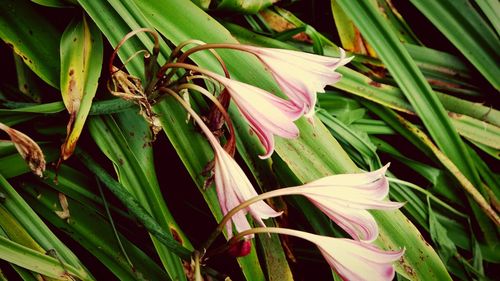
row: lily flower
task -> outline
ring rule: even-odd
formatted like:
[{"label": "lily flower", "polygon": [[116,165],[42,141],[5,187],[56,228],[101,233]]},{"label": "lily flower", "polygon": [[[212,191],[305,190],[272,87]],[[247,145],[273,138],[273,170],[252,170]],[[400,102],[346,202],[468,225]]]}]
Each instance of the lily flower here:
[{"label": "lily flower", "polygon": [[[231,210],[242,203],[258,195],[250,181],[234,159],[222,146],[198,114],[176,93],[171,91],[171,95],[181,104],[197,123],[206,136],[214,151],[214,178],[216,191],[221,209],[224,216]],[[263,219],[280,216],[282,212],[277,212],[263,201],[260,201],[237,212],[229,219],[225,225],[229,239],[233,236],[232,223],[235,225],[237,232],[242,232],[251,228],[251,227],[246,217],[246,213],[250,213],[254,219],[260,226],[265,227]],[[253,235],[248,236],[253,238]]]},{"label": "lily flower", "polygon": [[312,233],[294,231],[293,235],[307,240],[317,245],[320,251],[331,267],[341,276],[343,280],[358,281],[388,281],[393,280],[395,273],[392,263],[400,259],[403,255],[405,250],[393,251],[384,251],[371,244],[344,238],[336,238],[311,234]]},{"label": "lily flower", "polygon": [[[211,142],[215,152],[215,160],[214,175],[216,190],[223,215],[226,215],[230,210],[244,202],[258,195],[250,181],[236,162],[219,144]],[[232,216],[231,220],[235,226],[238,233],[251,228],[245,215],[249,213],[259,225],[265,227],[263,219],[280,216],[282,212],[277,212],[263,201],[259,201],[238,212]],[[229,239],[232,236],[232,227],[231,222],[227,222],[226,227]]]},{"label": "lily flower", "polygon": [[238,108],[260,140],[264,147],[265,151],[264,155],[259,156],[262,160],[270,157],[274,150],[274,134],[286,138],[297,138],[300,132],[294,123],[302,114],[302,109],[298,108],[291,102],[280,98],[262,89],[237,81],[228,79],[212,73],[212,76],[224,85]]},{"label": "lily flower", "polygon": [[389,191],[389,186],[388,181],[385,175],[388,165],[382,168],[372,172],[351,174],[344,174],[328,176],[300,186],[283,189],[279,195],[289,195],[293,194],[302,195],[306,197],[332,220],[348,233],[353,239],[369,242],[374,241],[378,236],[378,226],[374,218],[366,209],[372,209],[387,210],[400,208],[404,203],[387,201],[383,200],[387,195]]},{"label": "lily flower", "polygon": [[398,260],[403,256],[405,249],[394,251],[384,251],[369,243],[345,238],[339,238],[324,236],[286,228],[269,227],[267,228],[256,228],[240,233],[228,242],[230,251],[236,245],[242,241],[246,241],[244,237],[248,237],[249,234],[262,233],[275,233],[285,235],[289,235],[304,239],[315,244],[318,248],[332,269],[338,273],[343,280],[358,281],[390,281],[394,278],[395,270],[392,263]]},{"label": "lily flower", "polygon": [[269,70],[283,91],[297,107],[303,108],[305,112],[304,116],[310,119],[314,114],[314,109],[317,99],[317,92],[324,92],[325,85],[331,85],[337,82],[341,79],[342,75],[335,72],[336,68],[344,65],[350,62],[353,57],[346,58],[344,50],[340,49],[341,54],[340,58],[335,58],[316,55],[297,51],[249,46],[240,46],[237,48],[255,54]]}]

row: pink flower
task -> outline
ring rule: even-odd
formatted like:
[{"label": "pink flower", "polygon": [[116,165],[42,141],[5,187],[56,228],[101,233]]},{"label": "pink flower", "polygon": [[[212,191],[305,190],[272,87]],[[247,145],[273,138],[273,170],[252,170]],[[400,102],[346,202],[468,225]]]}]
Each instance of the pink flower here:
[{"label": "pink flower", "polygon": [[302,110],[290,102],[273,95],[268,92],[253,86],[217,75],[211,75],[224,85],[230,94],[238,108],[258,137],[265,149],[265,154],[259,157],[263,159],[270,157],[274,150],[274,134],[286,138],[295,138],[299,136],[299,131],[293,121],[297,120],[302,114]]},{"label": "pink flower", "polygon": [[385,251],[380,249],[375,246],[365,242],[342,238],[337,238],[322,236],[300,231],[294,231],[288,234],[296,236],[307,240],[317,245],[320,251],[332,268],[345,280],[355,281],[359,280],[374,281],[389,281],[393,279],[395,272],[391,262],[397,261],[404,253],[404,249],[397,251]]},{"label": "pink flower", "polygon": [[305,53],[296,51],[248,46],[242,46],[238,48],[252,53],[258,57],[270,71],[283,91],[291,100],[297,106],[304,109],[306,118],[311,118],[314,114],[314,109],[317,97],[316,96],[317,92],[324,92],[325,85],[332,85],[340,80],[341,74],[335,72],[335,69],[350,62],[353,57],[345,58],[345,52],[340,48],[341,54],[340,58],[334,58]]},{"label": "pink flower", "polygon": [[372,215],[366,209],[396,209],[401,207],[404,203],[387,201],[383,200],[387,195],[389,191],[389,183],[384,175],[389,165],[373,172],[352,174],[345,174],[329,176],[309,183],[301,186],[289,188],[288,194],[299,194],[305,196],[351,236],[357,240],[361,240],[368,242],[374,241],[378,235],[378,226]]},{"label": "pink flower", "polygon": [[[215,160],[214,175],[217,194],[223,215],[226,215],[230,210],[251,198],[258,195],[248,178],[236,162],[220,145],[212,135],[209,139],[214,149],[215,155]],[[268,205],[263,201],[259,201],[232,216],[231,220],[227,223],[226,228],[229,239],[233,235],[231,221],[233,222],[238,233],[251,228],[245,214],[249,212],[257,223],[261,226],[266,227],[262,220],[271,217],[281,216],[281,212],[276,212]]]}]

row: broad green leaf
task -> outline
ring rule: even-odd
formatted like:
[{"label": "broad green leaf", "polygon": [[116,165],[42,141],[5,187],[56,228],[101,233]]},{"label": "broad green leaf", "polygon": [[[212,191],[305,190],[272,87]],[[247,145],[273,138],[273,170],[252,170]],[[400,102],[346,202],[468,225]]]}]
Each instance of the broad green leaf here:
[{"label": "broad green leaf", "polygon": [[49,7],[58,8],[67,8],[72,7],[73,3],[74,5],[76,1],[68,0],[31,0],[31,1],[40,5]]},{"label": "broad green leaf", "polygon": [[[34,250],[43,254],[46,254],[46,252],[27,232],[19,223],[16,219],[12,216],[0,205],[0,236],[4,236],[12,241],[28,248]],[[41,276],[33,272],[27,276],[35,277],[32,275],[35,274],[40,279],[47,279],[53,281],[57,280],[52,278]],[[21,269],[21,275],[24,275],[28,272],[24,273]],[[17,266],[13,265],[18,273]]]},{"label": "broad green leaf", "polygon": [[79,275],[84,276],[84,279],[92,279],[91,275],[86,270],[75,254],[70,251],[65,244],[60,241],[43,222],[38,216],[15,190],[5,179],[1,173],[0,176],[0,191],[4,194],[6,198],[2,204],[9,213],[13,215],[22,226],[29,234],[43,249],[47,250],[54,249],[63,262],[67,263],[80,271]]},{"label": "broad green leaf", "polygon": [[84,16],[82,20],[76,19],[69,24],[62,36],[60,49],[61,55],[61,90],[63,101],[70,117],[67,127],[67,137],[61,148],[61,159],[65,160],[69,158],[73,152],[86,120],[96,92],[102,65],[103,45],[100,32],[95,24]]},{"label": "broad green leaf", "polygon": [[43,253],[31,249],[14,242],[0,235],[0,258],[14,264],[57,280],[71,280],[75,277],[79,278],[84,281],[93,279],[72,266],[67,264],[63,264],[57,259]]},{"label": "broad green leaf", "polygon": [[14,54],[14,58],[16,69],[17,78],[18,86],[19,91],[25,95],[32,101],[39,103],[41,98],[40,95],[40,90],[35,81],[35,75],[27,66],[19,55]]},{"label": "broad green leaf", "polygon": [[483,121],[472,118],[465,115],[453,114],[449,114],[452,120],[453,125],[456,127],[460,134],[468,139],[473,141],[495,149],[500,149],[500,127],[495,126]]},{"label": "broad green leaf", "polygon": [[253,14],[270,6],[279,0],[221,0],[215,1],[219,2],[216,9],[235,11],[249,14]]},{"label": "broad green leaf", "polygon": [[498,58],[500,54],[500,41],[498,36],[476,10],[468,0],[445,0],[437,1],[413,0],[409,1],[418,8],[451,42],[454,46],[458,48],[462,53],[498,91],[500,88],[500,83],[498,77],[500,77],[500,68],[498,62]]},{"label": "broad green leaf", "polygon": [[457,251],[456,247],[453,241],[448,237],[447,230],[437,219],[434,213],[430,202],[428,198],[429,223],[429,226],[431,238],[435,243],[442,259],[444,263],[447,263],[448,261]]},{"label": "broad green leaf", "polygon": [[0,9],[0,38],[8,44],[38,76],[47,83],[55,88],[59,88],[59,75],[56,71],[60,68],[58,55],[60,33],[53,25],[38,12],[33,8],[37,5],[25,0],[1,0],[2,9]]},{"label": "broad green leaf", "polygon": [[[13,106],[12,102],[9,105],[13,108],[9,109],[0,108],[0,117],[4,123],[11,126],[20,123],[27,121],[40,116],[42,117],[48,114],[54,114],[65,110],[64,102],[60,101],[58,102],[54,102],[42,104],[22,104]],[[88,115],[94,115],[109,114],[122,112],[136,105],[134,103],[124,100],[116,98],[116,99],[97,101],[93,102]]]},{"label": "broad green leaf", "polygon": [[376,4],[378,5],[380,14],[385,18],[388,23],[397,34],[398,32],[398,38],[402,41],[400,42],[423,45],[408,25],[403,17],[399,13],[396,8],[391,2],[390,0],[376,0]]},{"label": "broad green leaf", "polygon": [[[66,233],[96,257],[102,263],[112,271],[119,280],[170,280],[167,274],[149,257],[135,245],[131,243],[128,239],[121,235],[118,236],[128,257],[125,257],[118,245],[117,239],[109,222],[109,218],[104,217],[88,206],[82,204],[68,197],[68,202],[69,218],[63,219],[56,214],[61,209],[57,192],[39,184],[26,184],[22,189],[29,195],[24,196],[33,208],[47,220],[52,224]],[[126,260],[130,258],[131,264]]]},{"label": "broad green leaf", "polygon": [[[17,176],[30,172],[30,167],[26,163],[19,153],[15,149],[13,152],[3,156],[0,159],[0,173],[3,177],[7,178],[11,178]],[[45,158],[48,163],[57,159],[58,154],[56,149],[52,147],[41,145],[41,148],[44,154]]]},{"label": "broad green leaf", "polygon": [[498,1],[492,0],[475,0],[476,4],[480,7],[481,11],[485,14],[490,23],[493,27],[497,34],[498,35],[500,35],[500,18],[499,14],[500,10],[500,4]]},{"label": "broad green leaf", "polygon": [[[92,118],[89,122],[89,129],[93,138],[100,148],[113,163],[118,175],[119,180],[139,202],[160,224],[166,230],[182,244],[189,248],[193,248],[187,237],[179,227],[168,209],[164,200],[157,180],[153,158],[153,151],[151,146],[152,136],[148,125],[140,114],[135,110],[130,110],[114,116],[109,115]],[[152,236],[153,242],[162,261],[166,268],[173,268],[177,271],[170,272],[172,279],[182,279],[184,275],[184,269],[180,259],[172,253],[159,241]]]},{"label": "broad green leaf", "polygon": [[5,208],[0,205],[0,226],[4,231],[7,237],[11,240],[15,242],[38,252],[45,253],[45,251],[27,232],[19,223]]},{"label": "broad green leaf", "polygon": [[483,143],[472,140],[470,140],[473,144],[484,152],[488,154],[494,158],[498,160],[500,160],[500,149],[493,148],[484,144]]}]

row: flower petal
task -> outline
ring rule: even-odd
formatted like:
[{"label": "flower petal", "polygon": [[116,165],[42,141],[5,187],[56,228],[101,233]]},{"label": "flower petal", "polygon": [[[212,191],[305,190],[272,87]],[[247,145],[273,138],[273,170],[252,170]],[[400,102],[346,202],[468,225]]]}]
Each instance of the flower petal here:
[{"label": "flower petal", "polygon": [[329,218],[335,222],[356,240],[372,241],[376,239],[378,234],[378,226],[372,215],[367,210],[371,209],[388,210],[392,210],[402,207],[405,203],[393,202],[384,200],[389,191],[388,179],[384,175],[389,165],[384,166],[384,167],[373,172],[329,176],[300,186],[289,188],[282,193],[287,194],[296,194],[305,196],[316,206],[326,214]]},{"label": "flower petal", "polygon": [[[220,145],[215,139],[209,138],[214,149],[215,153],[215,181],[217,194],[223,215],[225,215],[232,209],[244,202],[258,195],[251,183],[237,163]],[[235,226],[238,233],[251,228],[245,213],[249,212],[257,223],[262,226],[265,226],[262,220],[271,217],[279,216],[283,212],[277,212],[264,202],[260,201],[251,205],[244,210],[238,212],[230,219]],[[232,237],[232,226],[230,221],[226,226],[228,237]]]},{"label": "flower petal", "polygon": [[266,152],[261,158],[266,158],[270,157],[274,149],[274,140],[273,135],[277,135],[286,138],[296,138],[299,134],[299,130],[293,121],[301,116],[303,109],[288,101],[284,100],[256,87],[220,76],[216,76],[217,80],[224,84],[242,114],[256,133],[264,147]]},{"label": "flower petal", "polygon": [[331,205],[326,205],[313,199],[310,200],[333,221],[348,233],[352,237],[357,240],[362,240],[368,242],[374,241],[378,236],[378,226],[372,215],[366,210],[344,208],[340,207],[336,208]]},{"label": "flower petal", "polygon": [[385,251],[380,249],[375,246],[368,243],[342,238],[327,237],[300,231],[288,231],[288,234],[305,239],[317,245],[318,248],[329,264],[344,280],[359,281],[389,281],[393,279],[395,272],[392,263],[400,259],[403,255],[405,250],[393,251]]},{"label": "flower petal", "polygon": [[350,62],[353,57],[345,58],[345,52],[340,48],[341,58],[335,58],[316,55],[296,51],[248,46],[244,46],[240,48],[256,55],[269,70],[283,91],[290,99],[294,103],[299,107],[304,109],[305,116],[311,118],[314,113],[314,109],[316,102],[316,94],[324,91],[325,86],[334,84],[340,80],[341,75],[335,72],[335,69]]}]

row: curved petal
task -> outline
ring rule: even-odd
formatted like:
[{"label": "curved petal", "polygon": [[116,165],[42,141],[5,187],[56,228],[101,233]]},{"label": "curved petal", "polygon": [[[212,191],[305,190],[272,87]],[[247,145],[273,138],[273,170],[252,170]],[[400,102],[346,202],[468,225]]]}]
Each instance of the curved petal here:
[{"label": "curved petal", "polygon": [[400,259],[403,255],[405,250],[393,251],[385,251],[380,249],[375,246],[365,242],[342,238],[337,238],[317,235],[305,232],[294,231],[290,234],[307,240],[315,244],[329,264],[344,280],[367,281],[391,281],[395,273],[392,263]]},{"label": "curved petal", "polygon": [[326,207],[322,204],[315,200],[311,201],[333,221],[343,229],[353,238],[357,240],[362,240],[368,242],[374,241],[378,236],[378,226],[372,215],[367,210],[340,208],[334,208],[331,206]]},{"label": "curved petal", "polygon": [[219,81],[224,84],[242,114],[256,133],[264,147],[266,152],[261,158],[266,158],[270,157],[274,150],[274,142],[273,135],[277,135],[286,138],[296,138],[299,134],[299,130],[293,121],[297,119],[302,113],[303,109],[288,101],[284,100],[256,87],[220,76],[215,76]]},{"label": "curved petal", "polygon": [[[232,209],[249,199],[258,195],[249,180],[233,158],[215,141],[210,140],[215,152],[215,181],[217,194],[223,215],[226,215]],[[262,220],[271,217],[279,216],[283,212],[277,212],[264,202],[260,201],[255,203],[243,210],[236,213],[226,225],[228,237],[232,237],[232,223],[234,223],[237,231],[240,232],[251,228],[245,214],[249,211],[255,221],[262,226],[265,226]]]},{"label": "curved petal", "polygon": [[386,178],[382,178],[374,182],[367,184],[355,186],[338,186],[333,184],[327,185],[312,185],[308,184],[303,186],[305,190],[302,192],[312,195],[319,195],[323,196],[330,197],[352,201],[353,200],[355,201],[367,199],[372,200],[380,200],[386,197],[389,191],[389,187],[388,182]]},{"label": "curved petal", "polygon": [[391,263],[398,260],[404,254],[404,250],[396,251],[384,251],[379,249],[374,246],[369,244],[348,239],[337,239],[333,242],[332,239],[323,239],[317,244],[321,252],[330,265],[341,275],[343,279],[354,281],[358,280],[383,281],[389,281],[393,279],[395,272]]},{"label": "curved petal", "polygon": [[383,167],[377,170],[370,172],[355,173],[347,174],[343,174],[328,176],[314,181],[305,185],[322,185],[326,186],[326,185],[349,186],[358,186],[363,184],[367,184],[375,181],[379,179],[384,176],[390,164],[390,162]]},{"label": "curved petal", "polygon": [[341,75],[335,72],[335,69],[350,62],[353,57],[345,58],[345,52],[340,48],[341,55],[340,58],[335,58],[316,55],[297,51],[247,46],[243,46],[243,49],[256,55],[269,70],[283,91],[295,104],[304,109],[304,115],[309,118],[314,114],[314,109],[316,102],[316,96],[318,92],[324,92],[324,87],[336,83],[341,79]]}]

